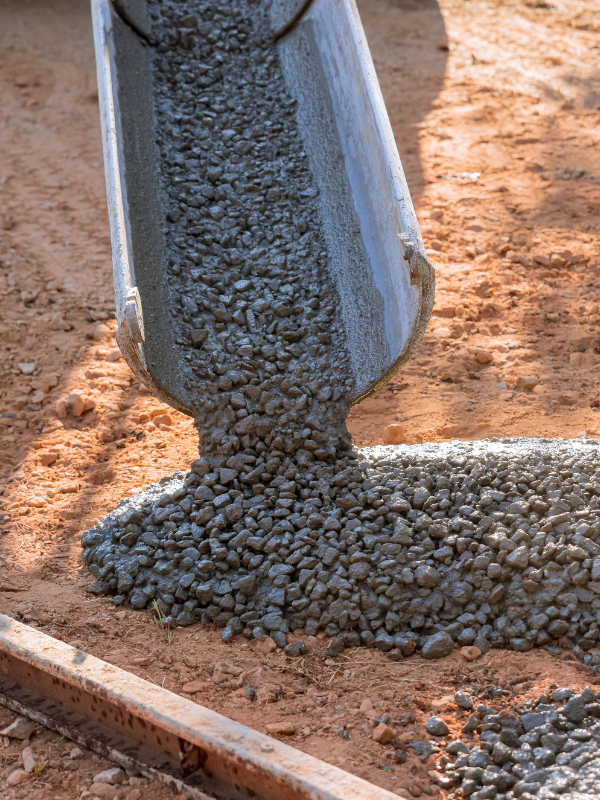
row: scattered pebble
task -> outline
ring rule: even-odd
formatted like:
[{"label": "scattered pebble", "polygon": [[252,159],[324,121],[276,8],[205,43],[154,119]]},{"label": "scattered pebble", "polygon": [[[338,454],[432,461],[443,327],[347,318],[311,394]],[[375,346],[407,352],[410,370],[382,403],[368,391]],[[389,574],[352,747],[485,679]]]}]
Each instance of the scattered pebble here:
[{"label": "scattered pebble", "polygon": [[[64,402],[66,413],[69,413],[76,417],[80,417],[84,413],[93,409],[96,405],[94,400],[85,396],[78,392],[73,392],[63,401],[58,401],[57,406],[57,413],[59,412],[58,403]],[[62,411],[62,405],[60,410]]]},{"label": "scattered pebble", "polygon": [[91,788],[92,792],[88,800],[92,800],[96,797],[101,798],[101,800],[116,800],[120,796],[118,787],[114,785],[106,783],[99,782],[93,784]]},{"label": "scattered pebble", "polygon": [[373,732],[372,736],[373,740],[381,744],[386,744],[392,740],[395,736],[394,730],[388,725],[382,722],[377,725]]},{"label": "scattered pebble", "polygon": [[279,695],[278,696],[279,688],[275,685],[266,683],[262,685],[256,690],[255,697],[256,701],[260,704],[268,704],[277,702]]},{"label": "scattered pebble", "polygon": [[403,444],[406,440],[404,426],[398,423],[393,423],[385,427],[384,434],[384,443],[389,444]]},{"label": "scattered pebble", "polygon": [[456,424],[450,424],[442,427],[440,431],[440,435],[447,438],[460,436],[460,425]]},{"label": "scattered pebble", "polygon": [[326,650],[326,654],[329,656],[339,656],[344,652],[345,648],[344,642],[340,638],[336,638],[331,641]]},{"label": "scattered pebble", "polygon": [[0,732],[0,736],[22,740],[26,740],[30,738],[36,729],[36,725],[30,720],[24,717],[18,717],[14,722]]},{"label": "scattered pebble", "polygon": [[151,656],[135,656],[132,661],[135,666],[148,666],[153,662],[154,658]]},{"label": "scattered pebble", "polygon": [[299,640],[289,644],[284,648],[284,652],[286,656],[294,658],[300,656],[305,655],[309,652],[307,648],[302,641]]},{"label": "scattered pebble", "polygon": [[184,694],[188,694],[191,695],[200,692],[204,692],[211,688],[211,684],[207,681],[198,679],[185,684],[181,690]]},{"label": "scattered pebble", "polygon": [[519,376],[516,381],[517,388],[529,390],[533,390],[539,383],[539,379],[537,376],[533,376]]},{"label": "scattered pebble", "polygon": [[27,375],[32,375],[35,370],[36,365],[35,362],[25,362],[23,363],[19,363],[18,366],[22,374]]},{"label": "scattered pebble", "polygon": [[23,768],[27,773],[32,773],[37,763],[37,759],[31,747],[28,747],[23,750],[22,754]]},{"label": "scattered pebble", "polygon": [[47,501],[44,497],[35,496],[30,498],[26,502],[27,506],[34,508],[40,508],[46,505]]},{"label": "scattered pebble", "polygon": [[466,710],[471,710],[474,704],[474,700],[471,694],[467,692],[463,691],[459,691],[455,693],[455,701],[458,706]]},{"label": "scattered pebble", "polygon": [[486,706],[478,706],[471,732],[477,731],[480,744],[470,747],[459,741],[451,742],[446,749],[446,755],[436,764],[438,785],[447,793],[449,800],[467,795],[476,800],[511,800],[515,798],[554,800],[558,797],[569,798],[597,797],[600,786],[600,694],[588,687],[576,695],[566,688],[555,690],[552,697],[543,695],[516,708],[498,713]]},{"label": "scattered pebble", "polygon": [[365,698],[362,702],[360,706],[360,712],[364,714],[368,714],[373,711],[373,705],[371,699]]},{"label": "scattered pebble", "polygon": [[429,718],[426,723],[426,729],[428,733],[434,736],[446,736],[449,732],[448,726],[441,717],[434,716]]},{"label": "scattered pebble", "polygon": [[261,638],[254,641],[253,644],[255,650],[262,655],[268,655],[276,650],[277,646],[275,642],[271,637],[266,635],[262,635]]},{"label": "scattered pebble", "polygon": [[460,649],[460,654],[466,661],[471,662],[476,660],[480,658],[483,652],[477,647],[473,646],[465,646]]},{"label": "scattered pebble", "polygon": [[454,641],[450,635],[443,631],[439,632],[425,639],[421,652],[424,658],[435,660],[448,656],[452,652],[454,645]]},{"label": "scattered pebble", "polygon": [[29,774],[23,769],[16,769],[11,772],[6,779],[7,785],[12,786],[18,785],[25,782],[29,779]]},{"label": "scattered pebble", "polygon": [[93,784],[100,783],[100,784],[119,785],[126,779],[126,774],[120,767],[114,767],[103,771],[93,776],[92,780]]},{"label": "scattered pebble", "polygon": [[266,725],[266,729],[268,734],[283,735],[293,735],[296,731],[296,727],[293,723],[289,722],[280,722],[270,723]]},{"label": "scattered pebble", "polygon": [[79,483],[76,481],[67,481],[62,483],[57,486],[57,490],[59,493],[66,494],[77,493],[79,490]]}]

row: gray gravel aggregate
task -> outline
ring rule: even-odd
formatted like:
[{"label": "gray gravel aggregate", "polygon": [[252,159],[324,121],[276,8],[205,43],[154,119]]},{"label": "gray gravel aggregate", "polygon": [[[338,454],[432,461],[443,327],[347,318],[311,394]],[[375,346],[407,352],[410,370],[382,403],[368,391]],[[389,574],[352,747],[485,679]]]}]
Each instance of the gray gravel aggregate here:
[{"label": "gray gravel aggregate", "polygon": [[[589,687],[576,694],[567,688],[556,689],[550,695],[544,695],[510,712],[497,713],[485,706],[478,706],[475,720],[480,744],[470,748],[460,740],[449,743],[436,765],[438,773],[437,783],[448,792],[448,800],[468,796],[475,800],[511,800],[515,798],[555,800],[559,797],[569,800],[597,797],[600,791],[600,694]],[[437,718],[433,717],[427,724],[428,731],[435,726]]]},{"label": "gray gravel aggregate", "polygon": [[[225,638],[249,628],[253,635],[283,633],[300,628],[311,635],[321,629],[349,646],[374,646],[394,657],[407,657],[417,648],[438,658],[449,652],[448,640],[527,651],[536,645],[566,647],[589,665],[596,666],[598,657],[590,653],[599,640],[600,584],[600,471],[597,442],[523,439],[349,450],[341,462],[315,464],[310,471],[300,471],[293,457],[284,455],[271,467],[259,467],[266,492],[256,496],[245,480],[257,463],[236,469],[225,464],[227,485],[203,458],[193,464],[193,468],[126,500],[100,524],[83,535],[84,557],[100,584],[140,609],[155,598],[181,626],[198,619],[225,628]],[[215,499],[219,508],[236,508],[233,523],[215,509]]]}]

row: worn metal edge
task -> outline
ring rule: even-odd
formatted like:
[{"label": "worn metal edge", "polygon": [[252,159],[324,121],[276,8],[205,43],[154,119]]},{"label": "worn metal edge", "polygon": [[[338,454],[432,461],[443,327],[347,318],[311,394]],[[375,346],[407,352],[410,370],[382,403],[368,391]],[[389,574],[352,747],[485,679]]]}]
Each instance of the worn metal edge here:
[{"label": "worn metal edge", "polygon": [[293,0],[289,2],[279,0],[275,0],[271,4],[269,15],[272,31],[272,36],[276,40],[284,36],[292,30],[301,20],[315,0]]},{"label": "worn metal edge", "polygon": [[114,9],[110,0],[91,0],[91,5],[104,162],[113,267],[113,275],[118,325],[116,339],[128,365],[139,380],[157,397],[184,414],[193,417],[193,410],[159,385],[147,365],[143,346],[133,338],[126,317],[125,308],[129,291],[137,287],[131,244],[131,233],[128,217],[128,204],[123,160],[124,156],[119,141],[119,104],[117,86],[119,78],[116,72],[112,31]]},{"label": "worn metal edge", "polygon": [[[419,226],[384,100],[366,36],[355,0],[341,0],[351,31],[362,80],[366,88],[374,123],[374,129],[380,138],[380,147],[386,158],[390,181],[395,187],[396,201],[403,233],[410,235],[411,241],[404,244],[404,257],[411,275],[415,275],[418,291],[418,308],[410,336],[390,367],[377,382],[351,401],[352,407],[376,392],[396,374],[415,352],[426,330],[433,308],[435,296],[435,271],[427,257]],[[310,19],[317,7],[311,3],[303,19]]]},{"label": "worn metal edge", "polygon": [[265,778],[272,790],[262,796],[261,800],[281,800],[282,789],[311,800],[397,800],[398,796],[230,719],[51,637],[0,613],[0,651],[75,687],[89,695],[97,695],[121,709],[131,711],[147,722],[199,747],[232,765],[243,763]]},{"label": "worn metal edge", "polygon": [[405,347],[386,374],[377,383],[361,396],[351,402],[351,406],[356,405],[372,395],[385,385],[389,380],[397,374],[415,352],[424,335],[430,320],[435,298],[435,270],[427,258],[419,253],[415,253],[408,263],[416,262],[420,278],[420,296],[419,313],[412,334]]},{"label": "worn metal edge", "polygon": [[185,794],[192,800],[213,800],[215,799],[195,787],[191,787],[179,779],[155,769],[113,748],[107,746],[97,739],[81,734],[77,729],[56,720],[49,716],[6,695],[0,689],[0,704],[20,715],[29,718],[34,722],[58,733],[120,766],[122,769],[137,773],[149,779],[160,782],[181,794]]},{"label": "worn metal edge", "polygon": [[141,36],[147,40],[150,40],[152,36],[152,27],[151,20],[146,5],[145,0],[111,0],[119,16]]}]

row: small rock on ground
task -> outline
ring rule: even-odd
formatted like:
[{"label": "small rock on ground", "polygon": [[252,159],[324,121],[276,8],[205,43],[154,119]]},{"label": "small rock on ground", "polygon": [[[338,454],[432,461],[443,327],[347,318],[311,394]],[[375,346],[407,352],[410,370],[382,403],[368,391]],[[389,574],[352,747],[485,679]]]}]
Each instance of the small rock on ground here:
[{"label": "small rock on ground", "polygon": [[429,718],[426,723],[426,729],[428,733],[434,736],[446,736],[449,732],[449,728],[442,718],[437,716]]},{"label": "small rock on ground", "polygon": [[29,739],[36,729],[36,725],[31,721],[23,717],[18,717],[16,720],[0,732],[0,736],[5,736],[9,738],[13,738],[23,740]]},{"label": "small rock on ground", "polygon": [[425,659],[435,660],[446,657],[452,653],[454,646],[454,642],[449,634],[443,631],[441,631],[429,637],[428,637],[422,647],[421,654]]}]

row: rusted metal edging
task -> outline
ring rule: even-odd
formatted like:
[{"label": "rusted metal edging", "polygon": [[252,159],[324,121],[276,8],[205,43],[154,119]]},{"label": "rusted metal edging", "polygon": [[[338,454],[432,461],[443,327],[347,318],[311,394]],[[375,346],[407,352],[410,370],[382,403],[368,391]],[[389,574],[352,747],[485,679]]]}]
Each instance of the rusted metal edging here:
[{"label": "rusted metal edging", "polygon": [[123,767],[164,783],[192,798],[228,800],[397,800],[397,796],[278,741],[244,726],[12,619],[0,614],[0,703],[103,755]]},{"label": "rusted metal edging", "polygon": [[210,796],[195,787],[187,786],[182,780],[155,769],[131,757],[108,745],[91,735],[81,733],[79,729],[71,725],[65,724],[30,706],[16,700],[0,692],[0,704],[20,715],[28,717],[33,721],[51,730],[112,761],[125,770],[140,774],[149,779],[158,781],[181,793],[185,793],[193,800],[213,800]]}]

